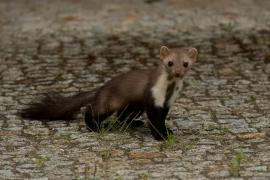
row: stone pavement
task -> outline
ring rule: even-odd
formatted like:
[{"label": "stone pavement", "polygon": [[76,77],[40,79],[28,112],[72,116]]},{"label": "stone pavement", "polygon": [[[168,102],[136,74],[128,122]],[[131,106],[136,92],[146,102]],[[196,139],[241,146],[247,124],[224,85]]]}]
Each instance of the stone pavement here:
[{"label": "stone pavement", "polygon": [[[161,0],[129,1],[112,0],[96,1],[71,0],[61,1],[46,0],[42,1],[24,0],[20,1],[0,1],[0,80],[1,84],[0,95],[0,179],[147,179],[270,179],[270,30],[269,1],[206,1]],[[182,94],[169,114],[167,123],[176,134],[164,143],[153,140],[147,127],[133,130],[109,131],[105,127],[102,133],[90,133],[85,128],[82,115],[84,108],[72,122],[56,121],[46,123],[24,120],[16,116],[17,112],[43,93],[55,91],[67,96],[80,91],[90,90],[101,85],[115,75],[130,69],[156,65],[158,60],[158,50],[161,45],[176,46],[193,46],[198,48],[200,53],[198,62],[186,78]]]}]

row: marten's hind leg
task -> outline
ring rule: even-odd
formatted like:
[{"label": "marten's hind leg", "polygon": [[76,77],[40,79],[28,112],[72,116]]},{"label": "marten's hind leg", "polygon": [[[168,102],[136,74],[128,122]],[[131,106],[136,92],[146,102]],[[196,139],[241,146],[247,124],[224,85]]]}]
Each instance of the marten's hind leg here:
[{"label": "marten's hind leg", "polygon": [[143,110],[139,109],[132,108],[130,107],[126,107],[128,108],[124,108],[118,111],[117,114],[118,120],[121,122],[123,122],[127,124],[131,127],[135,128],[136,127],[140,127],[144,125],[144,122],[140,120],[136,120],[136,121],[133,120],[141,116],[143,112]]},{"label": "marten's hind leg", "polygon": [[89,105],[86,110],[85,115],[85,122],[87,127],[90,131],[99,132],[101,129],[101,122],[111,115],[114,112],[111,112],[101,113],[96,110],[92,108],[93,107]]}]

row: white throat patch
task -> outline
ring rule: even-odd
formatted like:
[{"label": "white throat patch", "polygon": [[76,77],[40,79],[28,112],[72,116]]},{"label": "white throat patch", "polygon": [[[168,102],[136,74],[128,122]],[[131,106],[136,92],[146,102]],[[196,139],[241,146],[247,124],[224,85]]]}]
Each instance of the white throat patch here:
[{"label": "white throat patch", "polygon": [[[152,90],[152,95],[154,99],[154,102],[155,106],[159,107],[163,107],[166,100],[166,96],[167,90],[169,83],[172,83],[167,79],[167,75],[165,72],[161,72],[163,73],[158,77],[156,84],[152,87],[151,92]],[[181,79],[180,79],[175,82],[176,84],[172,94],[170,98],[170,99],[167,100],[169,108],[172,105],[178,96],[179,94],[179,92],[182,88],[182,84],[183,80]]]}]

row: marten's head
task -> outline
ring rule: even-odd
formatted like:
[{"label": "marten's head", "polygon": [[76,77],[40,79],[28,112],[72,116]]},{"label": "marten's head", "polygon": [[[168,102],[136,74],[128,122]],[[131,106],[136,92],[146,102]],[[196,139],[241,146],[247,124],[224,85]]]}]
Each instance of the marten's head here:
[{"label": "marten's head", "polygon": [[163,45],[160,49],[160,53],[161,65],[166,71],[168,74],[170,78],[182,78],[185,74],[196,61],[197,59],[198,52],[196,48],[177,48],[169,49],[168,47],[164,46]]}]

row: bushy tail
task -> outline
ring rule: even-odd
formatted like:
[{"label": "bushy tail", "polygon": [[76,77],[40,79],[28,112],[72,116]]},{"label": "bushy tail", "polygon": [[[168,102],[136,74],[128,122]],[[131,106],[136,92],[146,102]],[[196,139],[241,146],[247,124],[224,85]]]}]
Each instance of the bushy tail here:
[{"label": "bushy tail", "polygon": [[92,102],[94,98],[94,92],[83,92],[71,97],[65,97],[58,95],[54,94],[50,94],[41,99],[41,101],[33,104],[28,107],[24,109],[19,113],[21,117],[28,119],[37,120],[68,120],[72,119],[75,113],[83,106],[87,104]]}]

